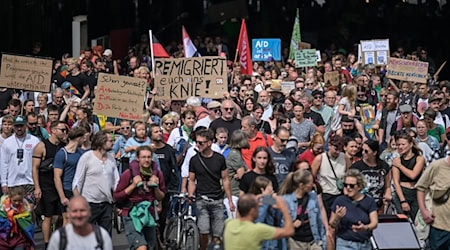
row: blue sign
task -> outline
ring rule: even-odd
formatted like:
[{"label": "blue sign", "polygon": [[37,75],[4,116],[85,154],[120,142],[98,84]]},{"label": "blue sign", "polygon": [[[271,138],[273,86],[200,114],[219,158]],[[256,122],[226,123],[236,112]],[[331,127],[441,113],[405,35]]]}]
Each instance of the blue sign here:
[{"label": "blue sign", "polygon": [[279,39],[269,39],[262,38],[258,39],[252,39],[252,61],[269,61],[270,58],[272,58],[276,61],[280,61],[281,59],[281,40]]}]

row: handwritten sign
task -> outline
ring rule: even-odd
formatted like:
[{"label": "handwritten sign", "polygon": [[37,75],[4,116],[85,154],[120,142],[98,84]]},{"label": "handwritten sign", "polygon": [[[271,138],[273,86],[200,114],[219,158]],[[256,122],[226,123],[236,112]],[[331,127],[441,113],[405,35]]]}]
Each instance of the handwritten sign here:
[{"label": "handwritten sign", "polygon": [[285,82],[281,82],[281,84],[282,92],[286,95],[288,95],[292,89],[293,90],[295,87],[295,82],[293,81],[287,81]]},{"label": "handwritten sign", "polygon": [[306,49],[302,50],[296,50],[295,53],[295,60],[296,68],[312,66],[317,66],[317,61],[316,50],[314,49]]},{"label": "handwritten sign", "polygon": [[259,39],[252,39],[252,61],[269,61],[269,58],[273,58],[276,62],[281,60],[281,40],[279,39],[269,39],[261,38]]},{"label": "handwritten sign", "polygon": [[389,39],[376,39],[372,40],[362,40],[358,49],[358,57],[361,56],[362,63],[365,64],[386,65],[389,53]]},{"label": "handwritten sign", "polygon": [[184,100],[191,96],[196,96],[210,98],[221,98],[227,89],[227,68],[226,59],[222,57],[196,57],[194,58],[177,58],[157,59],[155,63],[156,74],[155,79],[155,85],[157,92],[156,99],[159,100],[163,99],[168,100]]},{"label": "handwritten sign", "polygon": [[41,92],[50,92],[52,69],[53,62],[49,59],[45,59],[30,57],[2,54],[2,60],[0,76],[0,86],[10,88]]},{"label": "handwritten sign", "polygon": [[141,117],[144,105],[144,97],[146,92],[147,82],[145,79],[122,76],[100,73],[98,79],[97,88],[95,92],[96,98],[94,108],[95,113],[107,116],[130,120],[141,120]]},{"label": "handwritten sign", "polygon": [[388,61],[386,77],[391,79],[395,79],[399,80],[416,82],[425,83],[427,82],[428,72],[428,62],[415,61],[411,60],[401,59],[389,57]]},{"label": "handwritten sign", "polygon": [[329,82],[332,86],[338,86],[339,84],[339,80],[340,76],[338,71],[333,71],[329,72],[326,72],[324,75],[324,82],[327,83]]}]

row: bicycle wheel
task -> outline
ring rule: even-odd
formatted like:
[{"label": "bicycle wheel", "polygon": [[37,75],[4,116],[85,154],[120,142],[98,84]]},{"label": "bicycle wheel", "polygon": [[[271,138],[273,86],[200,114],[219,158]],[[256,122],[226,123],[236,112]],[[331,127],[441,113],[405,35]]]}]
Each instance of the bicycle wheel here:
[{"label": "bicycle wheel", "polygon": [[171,218],[168,223],[167,223],[163,233],[164,237],[164,244],[168,250],[174,249],[173,250],[177,249],[177,233],[179,229],[178,228],[178,218]]},{"label": "bicycle wheel", "polygon": [[185,223],[185,228],[184,235],[185,239],[184,241],[185,245],[180,248],[183,250],[191,250],[191,249],[195,250],[199,249],[199,232],[198,228],[196,224],[193,220],[187,220]]}]

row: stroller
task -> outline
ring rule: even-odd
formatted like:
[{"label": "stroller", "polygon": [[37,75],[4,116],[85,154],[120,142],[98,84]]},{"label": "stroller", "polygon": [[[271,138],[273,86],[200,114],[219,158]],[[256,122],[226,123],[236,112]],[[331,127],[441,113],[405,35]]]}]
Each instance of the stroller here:
[{"label": "stroller", "polygon": [[426,249],[421,246],[420,242],[415,232],[413,223],[407,216],[400,214],[394,215],[386,214],[383,215],[379,215],[378,220],[378,227],[373,231],[373,235],[370,240],[374,250],[400,249],[417,250],[421,250]]}]

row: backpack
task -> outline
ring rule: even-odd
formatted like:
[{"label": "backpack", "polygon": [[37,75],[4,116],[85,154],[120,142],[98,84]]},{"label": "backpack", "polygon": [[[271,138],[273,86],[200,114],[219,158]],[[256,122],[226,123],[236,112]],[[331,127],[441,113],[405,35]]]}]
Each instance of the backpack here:
[{"label": "backpack", "polygon": [[[52,158],[47,158],[46,160],[42,161],[39,168],[39,172],[42,173],[46,173],[52,171],[53,171],[53,167],[54,157],[50,157]],[[64,151],[65,157],[64,165],[63,165],[65,168],[67,161],[67,152],[64,147],[60,148]]]},{"label": "backpack", "polygon": [[175,150],[176,162],[178,166],[182,164],[184,160],[186,152],[190,146],[190,145],[183,136],[182,129],[180,126],[178,129],[179,130],[180,138],[176,144],[175,146]]},{"label": "backpack", "polygon": [[[97,242],[97,246],[94,248],[97,249],[103,250],[104,241],[103,238],[100,227],[97,225],[96,224],[92,224]],[[58,229],[60,236],[60,240],[59,249],[61,250],[65,250],[67,246],[67,233],[64,225],[63,227],[62,227]]]}]

